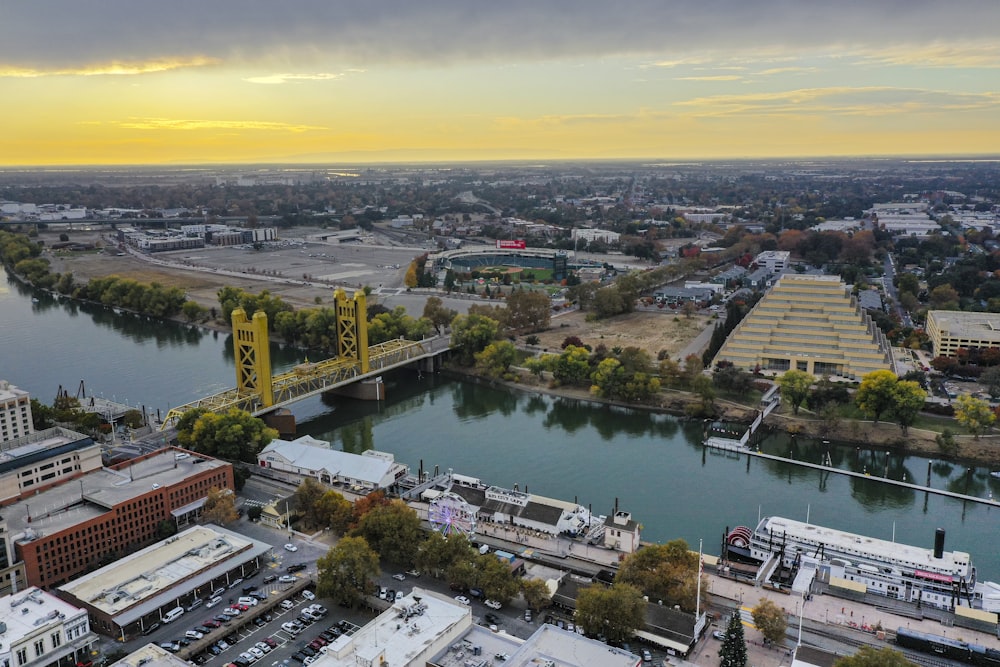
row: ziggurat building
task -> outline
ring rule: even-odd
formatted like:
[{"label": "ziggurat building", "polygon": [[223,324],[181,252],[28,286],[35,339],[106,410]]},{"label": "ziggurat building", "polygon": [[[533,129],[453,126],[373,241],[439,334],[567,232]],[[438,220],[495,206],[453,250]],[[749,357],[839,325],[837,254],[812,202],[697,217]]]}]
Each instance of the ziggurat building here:
[{"label": "ziggurat building", "polygon": [[784,275],[751,311],[730,335],[715,358],[715,362],[728,361],[741,368],[749,370],[759,369],[780,373],[793,369],[804,371],[818,377],[827,376],[858,380],[867,373],[878,370],[892,370],[890,347],[885,337],[838,276]]}]

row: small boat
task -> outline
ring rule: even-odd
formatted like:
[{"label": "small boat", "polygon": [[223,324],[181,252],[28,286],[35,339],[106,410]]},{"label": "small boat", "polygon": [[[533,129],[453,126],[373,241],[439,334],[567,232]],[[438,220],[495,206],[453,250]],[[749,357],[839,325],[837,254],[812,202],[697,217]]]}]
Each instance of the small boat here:
[{"label": "small boat", "polygon": [[992,476],[992,477],[1000,479],[1000,471],[994,471],[989,474]]},{"label": "small boat", "polygon": [[32,297],[31,302],[34,303],[39,303],[39,299],[36,297]]}]

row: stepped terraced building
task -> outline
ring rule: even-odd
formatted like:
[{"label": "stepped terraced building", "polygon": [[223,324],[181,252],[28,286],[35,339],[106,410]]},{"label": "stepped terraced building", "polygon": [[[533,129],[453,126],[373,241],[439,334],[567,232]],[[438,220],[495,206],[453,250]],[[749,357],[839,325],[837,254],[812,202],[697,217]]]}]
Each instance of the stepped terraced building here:
[{"label": "stepped terraced building", "polygon": [[827,376],[858,380],[865,374],[878,370],[893,370],[889,345],[885,337],[838,276],[784,275],[734,330],[716,356],[714,362],[728,361],[741,368],[752,370],[756,368],[779,373],[792,369],[804,371],[816,376]]}]

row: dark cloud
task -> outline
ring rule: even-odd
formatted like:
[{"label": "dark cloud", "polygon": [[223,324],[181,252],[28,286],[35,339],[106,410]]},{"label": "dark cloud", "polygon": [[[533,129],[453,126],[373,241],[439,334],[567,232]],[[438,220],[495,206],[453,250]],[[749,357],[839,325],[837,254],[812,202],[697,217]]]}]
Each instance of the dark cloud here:
[{"label": "dark cloud", "polygon": [[161,0],[157,2],[142,0],[12,0],[0,10],[4,38],[0,42],[0,68],[71,69],[114,62],[188,60],[195,56],[229,63],[282,62],[290,67],[311,65],[372,66],[382,63],[462,63],[472,61],[520,62],[567,57],[596,57],[626,54],[654,57],[709,50],[735,54],[796,48],[852,50],[904,45],[919,46],[945,38],[966,43],[992,39],[1000,17],[1000,3],[993,0],[719,0],[638,0],[615,3],[599,0],[369,0]]}]

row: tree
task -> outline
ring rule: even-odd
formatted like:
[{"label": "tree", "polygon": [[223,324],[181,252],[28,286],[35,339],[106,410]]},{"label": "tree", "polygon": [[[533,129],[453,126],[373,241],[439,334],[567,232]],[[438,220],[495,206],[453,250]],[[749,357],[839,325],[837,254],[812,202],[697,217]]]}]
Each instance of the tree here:
[{"label": "tree", "polygon": [[742,621],[738,611],[731,614],[719,654],[720,658],[720,667],[746,667],[748,663],[748,657]]},{"label": "tree", "polygon": [[431,531],[420,545],[415,558],[415,563],[418,568],[434,577],[439,578],[449,571],[454,564],[461,562],[470,563],[475,554],[467,538],[459,533],[452,533],[446,537],[439,532]]},{"label": "tree", "polygon": [[996,415],[986,401],[967,395],[962,395],[956,399],[954,407],[956,421],[970,432],[977,439],[991,428],[996,419]]},{"label": "tree", "polygon": [[469,365],[473,362],[475,353],[479,352],[496,339],[499,328],[497,321],[488,317],[471,313],[467,315],[459,315],[452,321],[452,335],[451,340],[452,344],[457,350],[463,364]]},{"label": "tree", "polygon": [[816,378],[809,373],[795,369],[791,369],[777,378],[777,382],[780,388],[781,395],[783,400],[790,404],[793,410],[793,414],[797,414],[802,403],[808,395],[811,386],[815,382]]},{"label": "tree", "polygon": [[204,522],[224,525],[236,520],[238,516],[235,506],[235,495],[231,489],[221,489],[213,486],[208,490],[206,499],[201,511],[201,518]]},{"label": "tree", "polygon": [[327,488],[311,477],[305,477],[296,490],[293,497],[293,505],[304,523],[311,528],[317,528],[326,525],[317,515],[316,507],[318,502],[325,493]]},{"label": "tree", "polygon": [[175,521],[170,519],[164,519],[157,524],[156,535],[157,539],[165,539],[174,535],[177,533],[178,529]]},{"label": "tree", "polygon": [[763,597],[760,602],[752,609],[752,616],[755,624],[765,638],[773,644],[777,644],[783,641],[787,627],[787,621],[783,610],[774,602]]},{"label": "tree", "polygon": [[489,377],[497,378],[506,374],[510,365],[516,361],[517,351],[514,345],[509,341],[499,341],[488,344],[482,351],[475,354],[476,368]]},{"label": "tree", "polygon": [[397,564],[407,565],[413,562],[422,538],[422,532],[419,518],[414,510],[401,500],[395,500],[387,504],[374,507],[362,517],[350,534],[361,537],[382,557]]},{"label": "tree", "polygon": [[344,537],[325,555],[318,559],[317,594],[322,597],[328,597],[339,603],[352,608],[371,590],[374,579],[380,575],[379,561],[378,556],[362,537]]},{"label": "tree", "polygon": [[928,393],[915,381],[900,380],[894,386],[892,390],[893,404],[891,410],[894,417],[900,426],[903,436],[907,435],[908,427],[914,423],[919,412],[923,409]]},{"label": "tree", "polygon": [[692,301],[686,301],[681,307],[681,311],[685,318],[690,319],[699,309],[698,304]]},{"label": "tree", "polygon": [[417,287],[418,283],[417,268],[417,263],[415,259],[409,265],[404,277],[404,283],[407,288],[412,288]]},{"label": "tree", "polygon": [[[699,567],[697,554],[692,553],[684,539],[677,539],[664,544],[650,545],[628,556],[622,563],[615,581],[635,586],[653,601],[662,601],[664,605],[670,606],[679,605],[682,610],[692,612],[696,607],[698,588]],[[702,606],[706,606],[708,586],[704,584],[701,588],[702,594]]]},{"label": "tree", "polygon": [[517,578],[512,573],[508,563],[491,553],[477,555],[474,562],[475,574],[474,581],[488,599],[496,600],[502,603],[506,603],[518,593],[520,588]]},{"label": "tree", "polygon": [[186,412],[177,422],[177,438],[180,445],[188,449],[224,459],[255,463],[257,454],[273,439],[278,435],[277,431],[266,426],[262,420],[236,408],[232,408],[224,414],[200,411],[192,421]]},{"label": "tree", "polygon": [[949,428],[944,428],[941,433],[935,436],[935,440],[941,453],[949,457],[953,457],[957,455],[958,451],[958,446],[955,440],[954,434]]},{"label": "tree", "polygon": [[437,333],[441,333],[442,328],[446,327],[453,321],[457,314],[455,310],[445,307],[442,300],[438,297],[432,296],[427,299],[425,304],[422,317],[430,321]]},{"label": "tree", "polygon": [[991,397],[995,399],[1000,398],[1000,366],[991,366],[984,371],[979,377],[978,382],[985,386]]},{"label": "tree", "polygon": [[317,525],[327,527],[339,535],[345,534],[351,523],[353,515],[353,506],[343,495],[334,490],[327,490],[314,504]]},{"label": "tree", "polygon": [[888,646],[877,649],[867,645],[861,647],[855,654],[839,658],[833,663],[833,667],[916,667],[915,663],[907,659],[904,654]]},{"label": "tree", "polygon": [[506,300],[508,313],[506,324],[508,328],[516,332],[527,331],[537,331],[547,328],[551,320],[551,299],[543,292],[522,289],[512,292]]},{"label": "tree", "polygon": [[207,312],[205,308],[196,302],[189,300],[183,303],[181,310],[188,322],[193,322],[204,317]]},{"label": "tree", "polygon": [[576,602],[576,622],[592,634],[602,634],[611,642],[621,642],[629,640],[637,629],[643,626],[646,603],[638,589],[630,585],[616,582],[612,587],[607,587],[602,584],[594,584],[580,590]]},{"label": "tree", "polygon": [[590,355],[586,348],[571,345],[566,347],[554,362],[552,369],[553,376],[560,384],[575,385],[582,385],[588,381],[591,371],[589,361]]},{"label": "tree", "polygon": [[546,608],[551,605],[551,596],[548,587],[544,581],[540,579],[522,579],[520,585],[521,589],[521,593],[524,598],[528,608],[538,611]]},{"label": "tree", "polygon": [[870,372],[864,376],[855,396],[855,400],[859,409],[868,416],[872,417],[877,425],[881,415],[893,407],[893,390],[898,378],[892,371],[883,370]]}]

